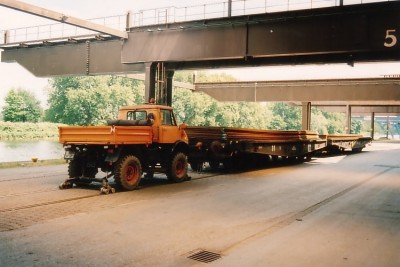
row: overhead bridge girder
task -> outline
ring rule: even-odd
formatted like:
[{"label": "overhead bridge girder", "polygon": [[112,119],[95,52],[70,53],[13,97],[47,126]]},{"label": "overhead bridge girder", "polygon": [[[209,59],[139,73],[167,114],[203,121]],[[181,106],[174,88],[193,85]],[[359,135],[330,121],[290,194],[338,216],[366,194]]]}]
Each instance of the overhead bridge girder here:
[{"label": "overhead bridge girder", "polygon": [[400,79],[371,78],[371,79],[314,80],[278,81],[237,82],[205,83],[195,83],[195,90],[203,92],[208,94],[219,101],[248,101],[305,102],[328,101],[343,101],[347,102],[352,101],[362,101],[380,103],[400,104]]},{"label": "overhead bridge girder", "polygon": [[378,3],[305,10],[254,15],[161,25],[153,27],[132,28],[122,50],[122,60],[127,63],[151,61],[176,62],[176,68],[187,68],[265,65],[343,62],[352,64],[356,61],[375,61],[398,60],[400,53],[400,1]]},{"label": "overhead bridge girder", "polygon": [[351,64],[356,61],[375,61],[398,60],[400,56],[400,1],[390,1],[377,3],[263,14],[167,24],[138,28],[130,28],[127,40],[122,41],[108,40],[97,42],[90,42],[90,53],[86,51],[87,43],[68,44],[64,41],[43,42],[26,44],[22,47],[18,46],[3,46],[2,62],[16,61],[38,76],[102,74],[109,73],[133,72],[140,69],[144,73],[144,62],[165,62],[171,70],[178,69],[241,66],[257,66],[264,65],[344,62]]},{"label": "overhead bridge girder", "polygon": [[123,42],[119,40],[112,40],[110,41],[99,41],[76,43],[65,43],[61,45],[44,46],[40,46],[28,48],[12,49],[3,51],[1,58],[2,62],[17,62],[36,76],[41,77],[45,77],[69,75],[89,75],[110,74],[131,73],[140,72],[144,73],[145,68],[143,63],[133,64],[121,64],[121,53]]}]

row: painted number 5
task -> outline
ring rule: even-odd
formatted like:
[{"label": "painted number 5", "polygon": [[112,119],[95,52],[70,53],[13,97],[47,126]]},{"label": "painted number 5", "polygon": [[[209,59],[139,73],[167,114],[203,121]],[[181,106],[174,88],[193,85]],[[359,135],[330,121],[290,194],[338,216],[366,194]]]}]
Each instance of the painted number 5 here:
[{"label": "painted number 5", "polygon": [[397,31],[393,29],[389,30],[386,30],[386,35],[384,45],[386,47],[392,47],[396,45],[397,43],[397,39],[395,35],[393,34]]}]

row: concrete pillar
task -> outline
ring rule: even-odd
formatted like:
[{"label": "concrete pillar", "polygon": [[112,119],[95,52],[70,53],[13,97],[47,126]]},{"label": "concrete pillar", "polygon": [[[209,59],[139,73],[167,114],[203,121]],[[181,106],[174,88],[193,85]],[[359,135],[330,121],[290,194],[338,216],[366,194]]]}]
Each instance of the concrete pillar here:
[{"label": "concrete pillar", "polygon": [[167,101],[166,100],[166,82],[165,67],[163,63],[161,62],[157,64],[156,79],[156,103],[159,104],[165,105]]},{"label": "concrete pillar", "polygon": [[311,128],[311,102],[303,102],[302,105],[302,130],[310,130]]},{"label": "concrete pillar", "polygon": [[351,106],[349,105],[347,105],[346,114],[346,127],[345,131],[347,134],[351,134],[351,119],[352,115],[351,110]]},{"label": "concrete pillar", "polygon": [[228,0],[228,17],[231,17],[232,15],[232,0]]},{"label": "concrete pillar", "polygon": [[131,27],[131,11],[128,11],[126,15],[126,27],[125,27],[127,32],[129,32],[129,31]]},{"label": "concrete pillar", "polygon": [[166,73],[166,80],[167,78],[166,87],[166,105],[171,106],[172,106],[172,95],[173,83],[174,71],[172,70],[167,70]]},{"label": "concrete pillar", "polygon": [[386,139],[389,139],[390,123],[389,122],[389,115],[387,115],[386,126]]},{"label": "concrete pillar", "polygon": [[3,35],[4,39],[4,44],[8,44],[9,42],[9,32],[7,29],[4,33],[4,37]]},{"label": "concrete pillar", "polygon": [[371,138],[374,139],[375,125],[375,112],[372,112],[371,117]]},{"label": "concrete pillar", "polygon": [[155,99],[156,91],[155,93],[156,71],[155,64],[151,62],[152,63],[145,63],[145,102],[149,102],[151,98]]}]

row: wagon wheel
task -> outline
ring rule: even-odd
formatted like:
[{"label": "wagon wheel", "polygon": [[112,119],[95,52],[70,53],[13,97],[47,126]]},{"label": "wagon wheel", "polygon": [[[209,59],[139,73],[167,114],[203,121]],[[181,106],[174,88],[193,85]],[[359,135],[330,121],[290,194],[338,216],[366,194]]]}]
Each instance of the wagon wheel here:
[{"label": "wagon wheel", "polygon": [[117,186],[124,189],[130,191],[136,189],[140,181],[142,173],[142,169],[140,161],[138,158],[132,155],[128,155],[118,161],[115,167],[114,172],[114,179]]},{"label": "wagon wheel", "polygon": [[195,159],[191,159],[189,163],[192,170],[196,172],[200,172],[201,171],[203,162],[201,160]]},{"label": "wagon wheel", "polygon": [[212,171],[215,171],[219,169],[220,163],[219,161],[215,160],[210,160],[209,163],[209,165]]}]

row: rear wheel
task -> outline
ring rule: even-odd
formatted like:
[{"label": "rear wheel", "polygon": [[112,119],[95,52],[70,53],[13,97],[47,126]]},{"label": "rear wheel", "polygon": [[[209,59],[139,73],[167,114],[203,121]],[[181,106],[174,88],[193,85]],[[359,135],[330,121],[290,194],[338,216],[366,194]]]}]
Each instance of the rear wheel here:
[{"label": "rear wheel", "polygon": [[80,159],[75,158],[70,161],[69,160],[68,171],[69,178],[74,178],[81,177],[83,173],[82,162],[78,160]]},{"label": "rear wheel", "polygon": [[186,180],[187,179],[187,175],[188,163],[186,155],[180,152],[173,155],[172,159],[169,163],[167,175],[169,180],[173,182],[181,182]]},{"label": "rear wheel", "polygon": [[140,181],[142,173],[142,169],[140,161],[138,158],[132,155],[128,155],[118,161],[115,167],[114,172],[114,178],[115,182],[119,187],[129,191],[136,189]]},{"label": "rear wheel", "polygon": [[[80,158],[75,158],[69,162],[68,170],[68,174],[70,178],[74,178],[73,183],[77,186],[84,186],[88,185],[92,182],[90,178],[95,178],[96,175],[98,171],[96,167],[91,167],[83,166],[87,164]],[[83,176],[85,178],[80,178]]]}]

